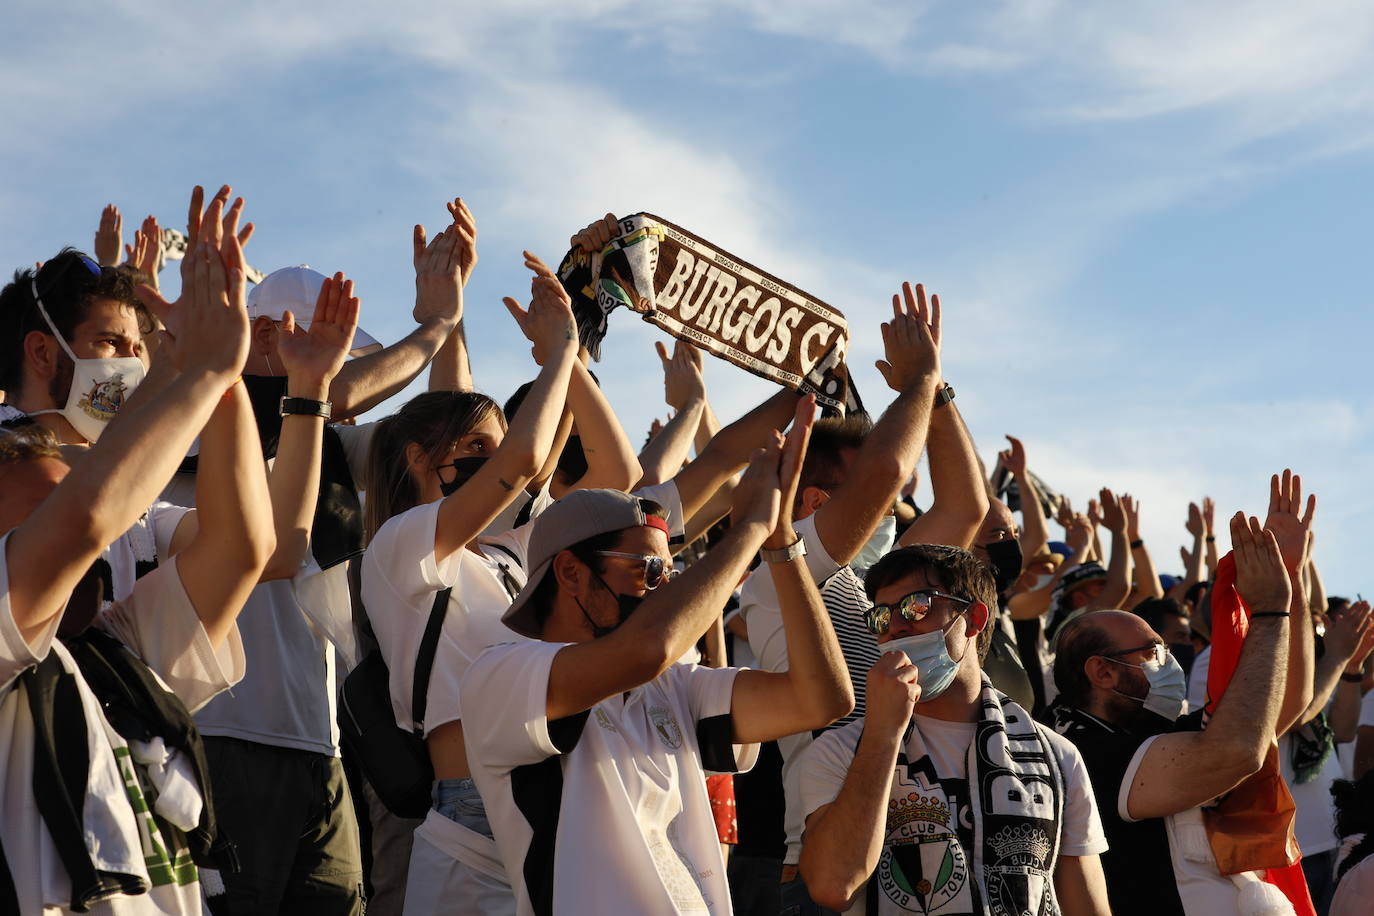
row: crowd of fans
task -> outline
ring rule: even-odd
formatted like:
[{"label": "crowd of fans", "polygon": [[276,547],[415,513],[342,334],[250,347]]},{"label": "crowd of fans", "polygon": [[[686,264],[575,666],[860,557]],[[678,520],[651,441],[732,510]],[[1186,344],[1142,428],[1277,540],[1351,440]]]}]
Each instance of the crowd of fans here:
[{"label": "crowd of fans", "polygon": [[[670,417],[636,450],[588,365],[566,289],[540,257],[525,251],[531,297],[504,300],[517,328],[496,346],[516,360],[529,344],[534,378],[502,404],[476,389],[463,326],[463,291],[477,263],[477,221],[460,198],[436,236],[414,229],[415,329],[387,346],[361,331],[352,281],[294,266],[259,276],[243,256],[253,229],[227,185],[208,201],[195,189],[184,235],[146,220],[126,247],[118,210],[105,208],[91,257],[67,247],[0,289],[0,729],[0,913],[427,914],[1098,914],[1348,914],[1374,912],[1374,617],[1368,602],[1328,596],[1312,556],[1316,501],[1288,469],[1271,478],[1267,517],[1218,517],[1209,499],[1190,506],[1181,577],[1159,574],[1133,497],[1104,488],[1082,513],[1049,489],[1016,437],[987,470],[942,373],[941,301],[903,283],[880,330],[890,400],[876,416],[816,417],[815,399],[785,388],[724,427],[708,403],[698,348],[658,344]],[[572,247],[599,252],[618,232],[610,215],[573,236]],[[164,299],[157,279],[169,256],[181,256],[179,298]],[[428,391],[402,404],[385,403],[428,368]],[[1233,551],[1217,555],[1222,524]]]}]

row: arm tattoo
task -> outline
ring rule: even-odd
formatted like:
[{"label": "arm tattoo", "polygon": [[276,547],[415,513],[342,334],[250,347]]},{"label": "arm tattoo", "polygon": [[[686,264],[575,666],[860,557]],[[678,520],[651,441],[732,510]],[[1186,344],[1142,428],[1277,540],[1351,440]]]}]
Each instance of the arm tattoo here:
[{"label": "arm tattoo", "polygon": [[499,483],[508,491],[512,491],[514,488],[514,486],[502,478],[498,478]]}]

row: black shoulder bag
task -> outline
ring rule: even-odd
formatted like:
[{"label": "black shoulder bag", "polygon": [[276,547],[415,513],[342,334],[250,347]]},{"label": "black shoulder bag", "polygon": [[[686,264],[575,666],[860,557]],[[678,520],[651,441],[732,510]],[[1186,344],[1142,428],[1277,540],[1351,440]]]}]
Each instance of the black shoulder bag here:
[{"label": "black shoulder bag", "polygon": [[427,705],[427,692],[439,638],[447,610],[451,589],[445,589],[437,593],[417,654],[412,697],[413,732],[397,727],[390,697],[389,670],[379,648],[374,649],[344,679],[338,715],[341,742],[352,759],[358,762],[378,796],[392,813],[404,818],[423,818],[432,805],[431,794],[434,772],[425,742],[423,722]]}]

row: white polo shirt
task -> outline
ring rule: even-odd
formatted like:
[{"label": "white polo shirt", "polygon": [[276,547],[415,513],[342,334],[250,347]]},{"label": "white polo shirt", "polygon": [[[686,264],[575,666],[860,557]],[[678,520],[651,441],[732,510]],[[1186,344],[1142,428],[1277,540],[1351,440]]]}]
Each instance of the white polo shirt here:
[{"label": "white polo shirt", "polygon": [[590,711],[552,722],[546,718],[548,681],[553,659],[566,644],[529,641],[488,648],[470,668],[464,680],[465,733],[473,777],[481,794],[522,916],[556,912],[561,916],[603,916],[615,913],[708,913],[729,916],[731,907],[723,860],[705,785],[705,770],[746,771],[757,759],[758,745],[732,745],[731,697],[737,669],[675,665],[652,682],[597,704]]}]

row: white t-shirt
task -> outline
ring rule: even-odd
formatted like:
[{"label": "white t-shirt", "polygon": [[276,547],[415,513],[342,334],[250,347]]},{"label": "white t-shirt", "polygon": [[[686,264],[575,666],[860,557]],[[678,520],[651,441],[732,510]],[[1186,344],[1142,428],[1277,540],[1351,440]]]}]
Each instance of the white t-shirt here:
[{"label": "white t-shirt", "polygon": [[463,682],[468,759],[517,898],[518,914],[553,911],[563,916],[603,916],[614,913],[708,913],[725,916],[731,912],[728,884],[705,783],[705,770],[748,770],[757,758],[758,745],[732,746],[731,698],[737,669],[674,665],[656,680],[597,704],[591,711],[552,722],[546,718],[548,680],[554,658],[565,644],[530,641],[488,648],[473,664]]},{"label": "white t-shirt", "polygon": [[[353,649],[352,610],[343,563],[322,572],[308,549],[297,577],[260,583],[251,592],[237,621],[250,662],[247,676],[233,690],[210,703],[195,719],[203,736],[227,737],[332,756],[339,756],[336,708],[336,641],[343,649],[346,662]],[[375,423],[352,427],[335,425],[356,485],[361,486],[368,447]],[[194,505],[196,475],[178,472],[164,491],[164,498],[181,505]]]},{"label": "white t-shirt", "polygon": [[414,727],[411,705],[416,658],[438,590],[452,588],[428,686],[425,734],[446,723],[462,719],[459,687],[463,675],[486,646],[521,639],[499,620],[526,580],[525,568],[528,543],[534,527],[533,523],[494,538],[480,540],[478,550],[461,549],[440,563],[435,556],[436,526],[442,499],[413,508],[388,520],[377,532],[363,558],[362,599],[388,669],[392,705],[398,726],[408,730]]},{"label": "white t-shirt", "polygon": [[[865,715],[867,674],[881,654],[874,636],[868,631],[863,616],[870,606],[861,581],[849,566],[842,566],[828,554],[816,530],[815,513],[795,524],[795,530],[806,546],[805,566],[819,588],[848,668],[856,702],[852,712],[826,728],[837,729]],[[762,564],[746,579],[740,595],[740,612],[744,616],[751,649],[761,669],[778,673],[788,669],[787,645],[776,588],[766,564]],[[779,739],[785,799],[786,864],[798,863],[804,822],[795,762],[812,740],[810,731]]]},{"label": "white t-shirt", "polygon": [[[936,833],[958,833],[962,829],[965,843],[972,841],[972,819],[967,778],[967,751],[976,733],[977,723],[952,722],[919,715],[913,717],[949,805],[928,805],[922,817],[925,821],[942,812],[944,819],[933,828]],[[1067,739],[1046,728],[1036,726],[1054,752],[1064,779],[1064,803],[1058,856],[1096,855],[1108,848],[1087,771],[1077,748]],[[798,762],[804,818],[837,799],[856,753],[865,723],[863,719],[819,736]],[[965,848],[963,873],[947,859],[948,868],[934,868],[930,873],[947,884],[944,898],[939,883],[932,889],[933,900],[950,899],[959,892],[961,880],[968,880],[973,859],[972,850]],[[903,908],[894,896],[879,892],[879,911],[882,916],[920,911]],[[912,829],[909,820],[899,821],[888,818],[887,836],[891,838]],[[914,732],[905,749],[913,765],[919,766]],[[849,913],[866,913],[866,892],[861,892]],[[920,792],[921,783],[915,783],[911,791]],[[933,862],[938,867],[942,860],[937,857]]]},{"label": "white t-shirt", "polygon": [[[470,665],[487,646],[526,639],[505,626],[500,619],[526,581],[528,544],[535,527],[533,522],[495,537],[479,537],[476,550],[464,548],[440,563],[434,553],[439,508],[443,501],[437,500],[392,517],[377,531],[363,559],[362,600],[388,668],[391,700],[398,727],[413,730],[412,701],[415,662],[437,591],[452,588],[428,686],[424,729],[426,735],[445,723],[462,719],[459,684]],[[670,532],[682,533],[682,509],[675,483],[671,481],[637,491],[636,495],[663,505]]]},{"label": "white t-shirt", "polygon": [[1205,704],[1207,695],[1207,679],[1210,666],[1211,647],[1207,646],[1197,655],[1189,674],[1186,699],[1188,710],[1195,710],[1202,709]]},{"label": "white t-shirt", "polygon": [[[8,536],[0,540],[0,736],[0,830],[22,913],[67,914],[72,885],[33,797],[33,760],[35,733],[26,690],[15,678],[53,652],[74,675],[87,724],[87,746],[92,749],[83,817],[93,861],[103,870],[135,876],[146,885],[158,880],[145,895],[116,897],[90,907],[93,914],[201,913],[202,903],[195,869],[183,852],[171,863],[157,854],[166,842],[145,812],[152,800],[144,795],[130,767],[128,747],[106,722],[99,705],[64,646],[54,640],[60,615],[30,644],[20,634],[9,599],[7,564],[3,562]],[[217,650],[213,648],[170,560],[138,581],[127,600],[102,612],[98,622],[140,656],[192,711],[245,675],[245,655],[236,629]],[[150,859],[156,871],[176,873],[174,878],[150,879]]]},{"label": "white t-shirt", "polygon": [[118,601],[130,594],[137,579],[137,566],[139,561],[165,561],[170,555],[170,547],[177,528],[189,509],[158,499],[130,529],[104,549],[100,558],[110,566],[113,592],[104,596],[107,602]]}]

